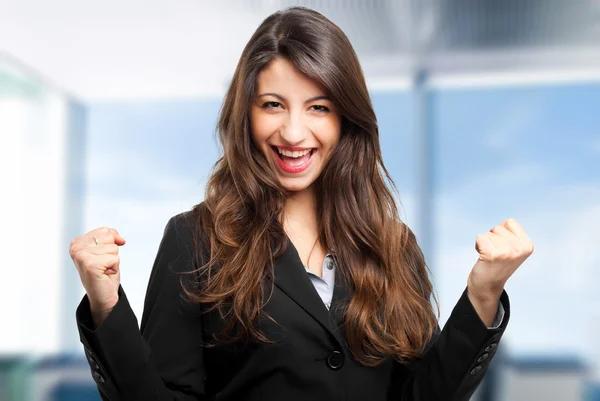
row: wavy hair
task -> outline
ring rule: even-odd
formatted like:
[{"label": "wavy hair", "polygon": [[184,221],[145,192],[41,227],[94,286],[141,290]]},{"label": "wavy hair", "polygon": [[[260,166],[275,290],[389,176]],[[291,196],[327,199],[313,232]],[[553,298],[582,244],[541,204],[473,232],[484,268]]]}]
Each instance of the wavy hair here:
[{"label": "wavy hair", "polygon": [[345,34],[332,22],[318,12],[300,7],[292,7],[272,14],[263,21],[244,48],[222,105],[217,129],[223,153],[213,169],[206,188],[205,200],[193,207],[193,214],[202,230],[202,238],[195,234],[196,254],[206,253],[205,264],[195,270],[203,285],[184,291],[192,300],[210,305],[210,310],[217,309],[225,323],[223,333],[214,337],[218,344],[243,339],[270,342],[257,326],[266,302],[264,281],[268,280],[273,290],[273,262],[286,251],[287,237],[281,222],[288,193],[279,182],[264,156],[252,141],[250,127],[250,106],[254,96],[259,72],[277,57],[285,58],[300,72],[324,87],[342,115],[340,139],[322,173],[314,183],[318,217],[318,240],[325,249],[335,248],[335,259],[341,276],[350,286],[352,295],[344,311],[346,341],[355,360],[366,366],[374,366],[390,355],[403,364],[419,356],[437,328],[437,317],[432,304],[432,287],[424,257],[411,230],[401,221],[391,188],[398,192],[382,160],[377,121],[358,58]]}]

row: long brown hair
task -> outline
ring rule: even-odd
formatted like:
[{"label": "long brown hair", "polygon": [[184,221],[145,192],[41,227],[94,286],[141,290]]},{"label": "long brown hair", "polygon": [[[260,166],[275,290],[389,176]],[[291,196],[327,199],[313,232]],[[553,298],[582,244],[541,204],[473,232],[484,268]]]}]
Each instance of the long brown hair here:
[{"label": "long brown hair", "polygon": [[220,112],[218,133],[223,153],[215,165],[206,188],[205,200],[192,209],[202,231],[202,238],[195,234],[197,254],[206,253],[208,261],[193,272],[202,277],[202,286],[185,292],[195,301],[205,303],[218,310],[225,323],[224,335],[216,337],[222,343],[246,339],[270,342],[256,326],[267,300],[263,283],[268,280],[273,284],[273,263],[285,250],[287,236],[280,220],[287,194],[251,138],[249,114],[259,72],[275,57],[285,57],[299,71],[324,87],[342,115],[342,130],[340,139],[322,173],[315,182],[319,241],[325,249],[335,248],[335,257],[341,277],[350,285],[352,295],[344,315],[346,341],[355,359],[364,365],[374,366],[389,355],[404,363],[419,356],[437,327],[437,320],[431,300],[432,287],[424,257],[411,230],[400,219],[394,197],[385,180],[397,194],[397,190],[382,160],[377,122],[359,61],[347,37],[336,25],[318,12],[300,7],[292,7],[272,14],[263,21],[244,48]]}]

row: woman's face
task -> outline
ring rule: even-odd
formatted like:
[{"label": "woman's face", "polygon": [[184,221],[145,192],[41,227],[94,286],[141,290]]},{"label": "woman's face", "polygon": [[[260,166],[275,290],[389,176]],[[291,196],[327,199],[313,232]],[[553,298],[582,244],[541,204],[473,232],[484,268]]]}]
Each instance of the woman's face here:
[{"label": "woman's face", "polygon": [[321,173],[330,155],[340,138],[341,118],[337,109],[322,87],[296,70],[289,61],[278,57],[273,60],[259,74],[256,93],[251,108],[250,120],[253,141],[265,156],[282,185],[289,191],[301,191],[310,187]]}]

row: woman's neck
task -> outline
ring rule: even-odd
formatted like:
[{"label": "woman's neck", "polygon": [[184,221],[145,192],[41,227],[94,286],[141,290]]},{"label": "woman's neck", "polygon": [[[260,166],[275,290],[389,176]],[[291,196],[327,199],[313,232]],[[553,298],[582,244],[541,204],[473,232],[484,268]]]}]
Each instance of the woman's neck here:
[{"label": "woman's neck", "polygon": [[289,196],[284,206],[284,214],[285,218],[283,222],[283,226],[287,232],[302,234],[313,233],[316,235],[318,228],[316,218],[316,203],[312,186],[305,190],[296,192]]}]

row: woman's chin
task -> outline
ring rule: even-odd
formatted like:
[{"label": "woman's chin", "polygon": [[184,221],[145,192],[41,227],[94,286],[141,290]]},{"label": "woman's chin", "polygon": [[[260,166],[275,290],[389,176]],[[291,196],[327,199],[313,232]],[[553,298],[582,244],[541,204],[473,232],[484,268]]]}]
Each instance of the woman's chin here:
[{"label": "woman's chin", "polygon": [[307,177],[305,179],[293,178],[291,179],[287,177],[280,180],[281,184],[287,191],[294,192],[300,192],[305,190],[309,188],[313,183],[315,181]]}]

